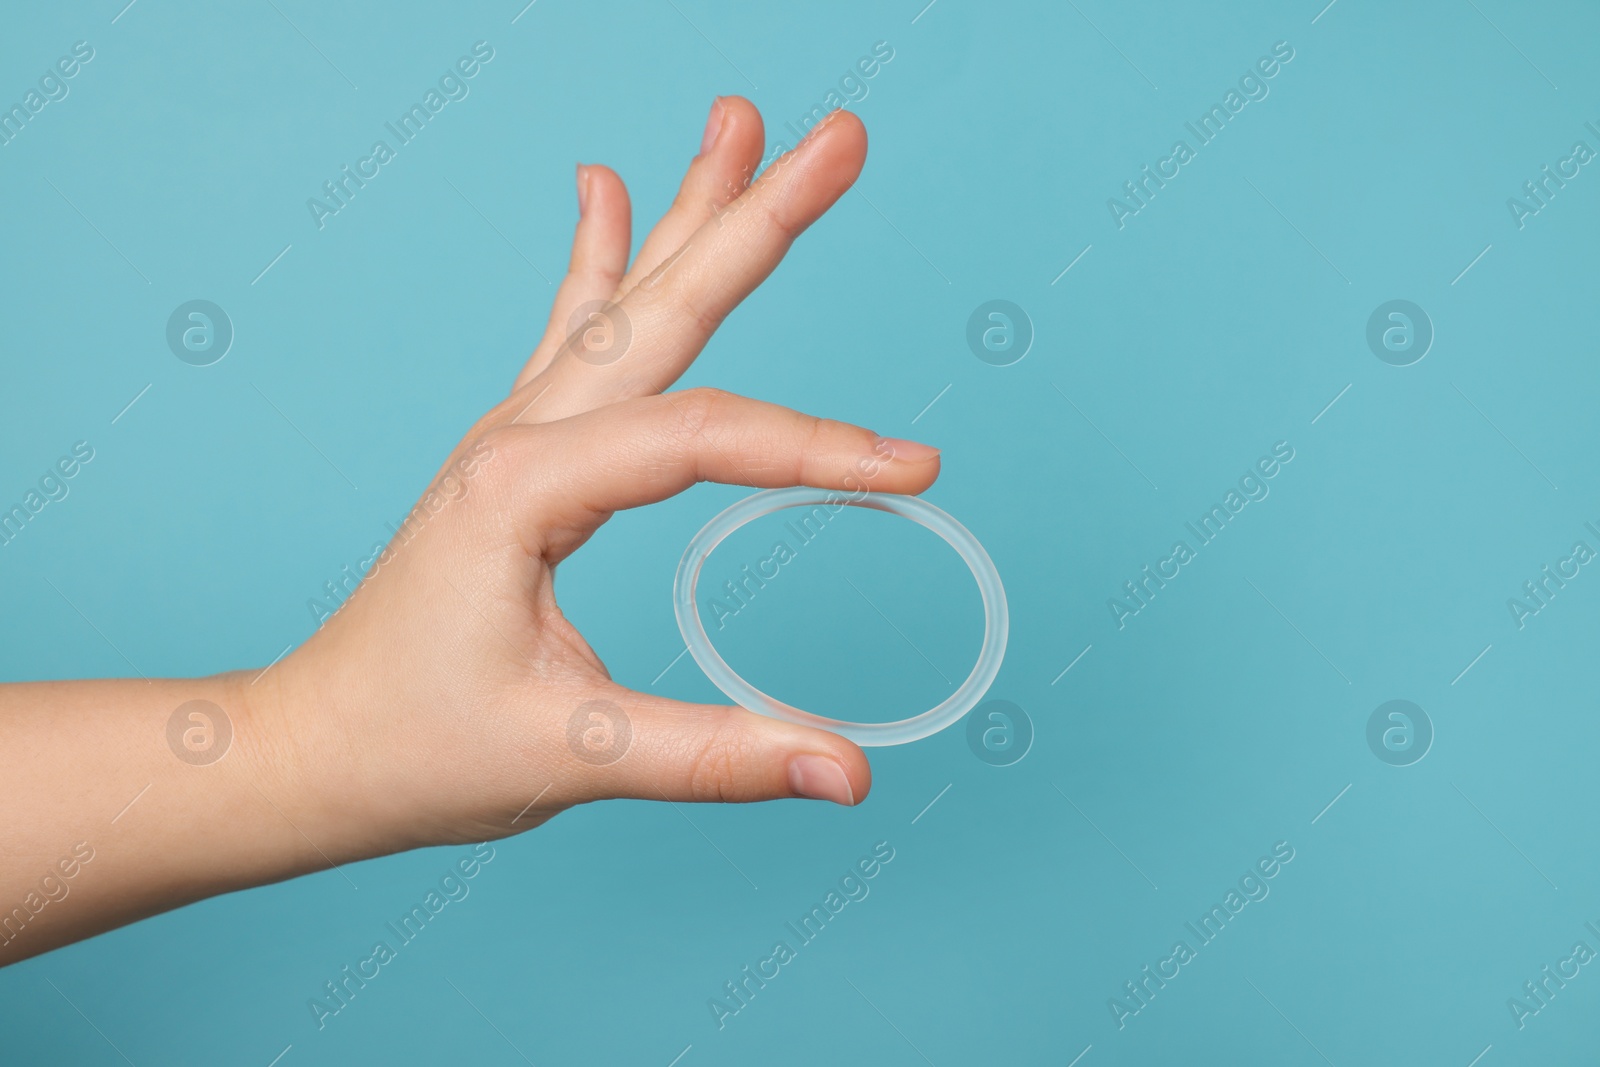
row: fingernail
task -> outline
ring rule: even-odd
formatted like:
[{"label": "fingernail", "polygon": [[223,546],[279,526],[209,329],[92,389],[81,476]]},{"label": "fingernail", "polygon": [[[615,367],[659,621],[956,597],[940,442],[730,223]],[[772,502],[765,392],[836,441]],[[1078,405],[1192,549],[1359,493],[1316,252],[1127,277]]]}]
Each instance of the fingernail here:
[{"label": "fingernail", "polygon": [[829,801],[846,806],[853,806],[855,802],[848,778],[842,767],[831,758],[814,755],[797,755],[791,759],[788,765],[788,772],[791,788],[798,796]]},{"label": "fingernail", "polygon": [[703,135],[700,154],[704,155],[712,149],[720,133],[725,109],[721,97],[717,97],[713,103]]},{"label": "fingernail", "polygon": [[577,193],[579,205],[580,215],[585,213],[589,181],[589,172],[588,167],[578,163],[576,172],[577,176]]},{"label": "fingernail", "polygon": [[923,462],[940,456],[940,450],[932,446],[918,442],[901,439],[884,437],[880,439],[877,451],[883,452],[886,448],[891,458],[909,462]]}]

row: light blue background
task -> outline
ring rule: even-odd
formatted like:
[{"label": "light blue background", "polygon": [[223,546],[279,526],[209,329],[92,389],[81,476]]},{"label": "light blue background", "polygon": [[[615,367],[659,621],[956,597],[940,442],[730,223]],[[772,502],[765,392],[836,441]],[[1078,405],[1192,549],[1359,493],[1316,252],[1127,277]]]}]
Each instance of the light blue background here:
[{"label": "light blue background", "polygon": [[[403,855],[328,874],[208,901],[0,971],[0,1058],[9,1063],[262,1064],[422,1063],[889,1064],[1407,1063],[1577,1064],[1600,1039],[1600,977],[1587,968],[1519,1031],[1505,1003],[1600,921],[1595,788],[1598,579],[1585,570],[1520,631],[1505,604],[1599,519],[1595,283],[1600,180],[1588,167],[1519,231],[1505,201],[1600,122],[1594,8],[1575,2],[1045,3],[539,3],[381,4],[97,2],[7,9],[0,35],[0,101],[9,105],[79,39],[96,57],[0,156],[4,201],[0,499],[8,505],[78,439],[97,457],[0,557],[0,675],[13,679],[200,673],[267,663],[314,628],[305,603],[406,512],[449,447],[502,392],[542,330],[575,219],[574,161],[607,162],[631,183],[640,235],[668,204],[716,93],[748,94],[777,138],[880,39],[896,50],[858,105],[872,142],[863,178],[720,332],[687,378],[940,445],[945,473],[927,497],[965,521],[993,555],[1010,593],[1013,640],[993,694],[1026,708],[1038,734],[1025,760],[997,769],[969,752],[963,727],[874,756],[875,791],[854,811],[809,803],[690,809],[620,801],[574,811],[498,849],[470,891],[320,1033],[305,1004],[427,890],[460,849]],[[940,543],[853,511],[723,638],[734,664],[782,697],[866,719],[919,711],[968,669],[980,631],[972,583]],[[739,490],[702,486],[664,505],[620,516],[562,571],[562,601],[621,681],[688,699],[719,699],[682,650],[669,598],[681,548]],[[320,233],[304,203],[479,39],[496,58]],[[1119,632],[1105,603],[1281,439],[1296,457],[1196,560]],[[706,1004],[880,839],[896,859],[721,1032]],[[1123,1030],[1106,1005],[1279,840],[1296,859]],[[1105,205],[1280,40],[1295,59],[1122,230]],[[194,369],[165,348],[167,315],[193,297],[220,303],[238,332],[224,361]],[[996,369],[966,349],[967,315],[993,297],[1023,305],[1038,335],[1022,362]],[[1367,315],[1394,297],[1425,307],[1438,335],[1422,362],[1396,369],[1366,348]],[[1395,697],[1421,704],[1438,734],[1421,763],[1392,768],[1366,747],[1368,714]],[[904,641],[843,582],[848,576],[904,631]]]}]

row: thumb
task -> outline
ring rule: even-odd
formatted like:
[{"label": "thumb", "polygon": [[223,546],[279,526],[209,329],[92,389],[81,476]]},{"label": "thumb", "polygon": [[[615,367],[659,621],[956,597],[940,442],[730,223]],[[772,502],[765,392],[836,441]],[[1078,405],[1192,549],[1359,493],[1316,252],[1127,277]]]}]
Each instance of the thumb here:
[{"label": "thumb", "polygon": [[617,687],[582,704],[569,716],[567,744],[575,770],[570,780],[576,801],[623,798],[693,802],[747,802],[788,798],[820,799],[848,806],[862,802],[871,787],[871,770],[866,755],[856,744],[832,733],[759,715],[739,707],[685,703]]}]

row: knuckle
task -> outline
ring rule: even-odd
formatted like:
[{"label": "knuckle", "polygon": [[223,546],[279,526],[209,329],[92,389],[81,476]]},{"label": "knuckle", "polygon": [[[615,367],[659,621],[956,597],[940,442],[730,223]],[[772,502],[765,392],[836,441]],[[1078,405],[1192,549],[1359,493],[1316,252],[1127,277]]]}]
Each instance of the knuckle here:
[{"label": "knuckle", "polygon": [[721,324],[725,316],[706,309],[691,299],[681,286],[668,286],[664,291],[665,295],[678,315],[690,321],[702,336],[709,337]]},{"label": "knuckle", "polygon": [[491,492],[499,491],[510,482],[518,470],[526,467],[525,456],[531,438],[537,435],[537,427],[527,426],[498,425],[469,436],[461,453],[462,457],[475,457],[472,469],[473,481],[480,482]]},{"label": "knuckle", "polygon": [[803,414],[798,416],[801,421],[800,431],[803,445],[795,454],[795,465],[796,469],[793,473],[797,480],[805,480],[812,458],[826,453],[829,433],[839,425],[834,421],[811,415]]},{"label": "knuckle", "polygon": [[827,447],[829,437],[837,434],[844,424],[834,420],[802,413],[799,417],[804,438],[804,451],[808,453]]},{"label": "knuckle", "polygon": [[517,441],[500,428],[479,425],[467,434],[395,529],[396,543],[408,543],[426,529],[441,525],[455,526],[472,516],[495,510],[504,499],[514,459],[505,453],[515,453]]},{"label": "knuckle", "polygon": [[672,402],[680,417],[677,425],[682,436],[687,439],[700,436],[714,424],[719,414],[735,398],[733,394],[719,388],[702,386],[693,388],[674,394]]},{"label": "knuckle", "polygon": [[514,455],[523,447],[527,436],[526,428],[505,424],[493,426],[470,435],[465,444],[465,450],[488,454],[504,454]]},{"label": "knuckle", "polygon": [[695,802],[725,802],[743,799],[747,791],[741,789],[742,770],[752,764],[755,746],[748,732],[736,726],[729,718],[724,718],[698,745],[689,764],[688,794]]},{"label": "knuckle", "polygon": [[669,210],[668,215],[690,220],[699,216],[712,214],[717,206],[713,194],[703,191],[697,186],[691,188],[690,182],[686,182],[675,195]]},{"label": "knuckle", "polygon": [[785,241],[791,243],[797,239],[805,227],[786,218],[775,205],[765,198],[756,198],[756,206],[765,224],[780,235]]},{"label": "knuckle", "polygon": [[619,267],[589,263],[571,273],[585,285],[586,290],[593,291],[605,286],[613,296],[623,277],[623,270]]}]

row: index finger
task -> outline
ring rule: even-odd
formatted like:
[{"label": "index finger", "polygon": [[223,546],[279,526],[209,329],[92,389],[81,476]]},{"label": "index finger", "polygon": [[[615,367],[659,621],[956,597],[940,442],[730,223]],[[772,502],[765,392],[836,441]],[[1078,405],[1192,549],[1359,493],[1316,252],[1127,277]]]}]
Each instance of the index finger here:
[{"label": "index finger", "polygon": [[[920,443],[883,437],[863,427],[805,415],[791,409],[711,389],[704,388],[629,400],[559,422],[512,428],[530,476],[519,481],[515,505],[530,538],[539,541],[553,563],[571,552],[614,512],[662,501],[703,480],[767,488],[803,485],[850,492],[921,493],[940,473],[939,450]],[[511,470],[524,466],[514,459]]]}]

